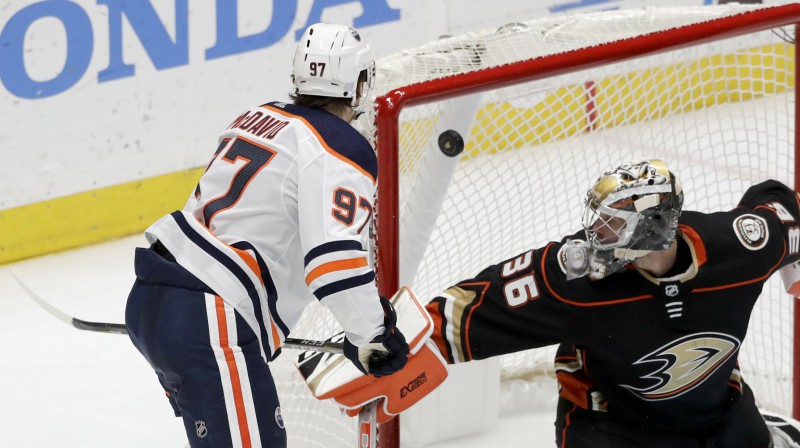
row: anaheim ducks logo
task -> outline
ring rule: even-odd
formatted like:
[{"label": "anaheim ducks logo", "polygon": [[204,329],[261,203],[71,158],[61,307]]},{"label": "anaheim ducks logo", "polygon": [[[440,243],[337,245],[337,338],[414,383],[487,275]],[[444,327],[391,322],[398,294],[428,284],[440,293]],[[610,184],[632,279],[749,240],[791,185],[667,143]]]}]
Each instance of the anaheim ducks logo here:
[{"label": "anaheim ducks logo", "polygon": [[633,364],[658,363],[656,370],[639,378],[653,385],[643,388],[626,385],[621,386],[630,390],[644,400],[653,401],[669,399],[679,396],[693,389],[702,383],[726,361],[737,352],[740,346],[740,341],[732,336],[720,333],[696,333],[676,340],[641,358]]}]

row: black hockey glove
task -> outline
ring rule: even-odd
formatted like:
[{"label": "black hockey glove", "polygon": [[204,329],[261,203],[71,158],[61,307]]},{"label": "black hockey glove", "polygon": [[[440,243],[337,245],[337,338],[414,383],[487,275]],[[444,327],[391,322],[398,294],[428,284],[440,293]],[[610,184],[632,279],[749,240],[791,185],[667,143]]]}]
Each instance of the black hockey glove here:
[{"label": "black hockey glove", "polygon": [[401,369],[406,365],[409,348],[404,336],[396,326],[397,317],[394,308],[386,297],[380,296],[380,300],[385,312],[384,323],[385,329],[383,334],[376,337],[366,345],[361,347],[354,346],[345,336],[343,347],[344,354],[363,374],[371,374],[377,377],[389,375]]}]

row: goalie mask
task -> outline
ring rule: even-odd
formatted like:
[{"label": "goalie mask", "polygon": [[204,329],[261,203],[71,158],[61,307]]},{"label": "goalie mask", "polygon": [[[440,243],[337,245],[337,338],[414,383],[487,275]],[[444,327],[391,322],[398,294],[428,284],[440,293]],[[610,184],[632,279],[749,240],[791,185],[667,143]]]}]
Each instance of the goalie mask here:
[{"label": "goalie mask", "polygon": [[632,261],[653,251],[666,250],[675,241],[683,199],[682,188],[674,174],[659,160],[649,160],[636,163],[623,165],[612,171],[604,173],[586,194],[583,224],[586,235],[586,242],[569,241],[565,248],[567,275],[568,279],[589,275],[594,281],[618,271]]},{"label": "goalie mask", "polygon": [[[352,99],[351,106],[355,107],[358,103],[359,96],[357,91],[360,80],[365,82],[365,87],[362,91],[360,97],[367,98],[372,87],[375,71],[375,65],[371,55],[370,47],[363,42],[357,30],[349,26],[321,23],[309,26],[298,43],[293,62],[293,82],[296,89],[294,94]],[[361,106],[367,101],[361,101]]]}]

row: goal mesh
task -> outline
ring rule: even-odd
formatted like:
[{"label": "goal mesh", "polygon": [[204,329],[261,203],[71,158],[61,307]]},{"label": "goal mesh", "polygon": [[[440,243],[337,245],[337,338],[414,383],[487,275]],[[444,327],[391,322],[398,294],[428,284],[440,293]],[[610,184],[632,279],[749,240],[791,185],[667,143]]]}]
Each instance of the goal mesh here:
[{"label": "goal mesh", "polygon": [[[769,7],[728,4],[724,6],[630,10],[537,19],[441,39],[378,61],[377,114],[359,121],[365,135],[375,136],[381,165],[377,211],[379,282],[385,291],[409,284],[424,301],[456,281],[473,276],[483,267],[579,230],[584,192],[601,172],[637,158],[663,158],[685,185],[685,209],[712,212],[733,208],[749,185],[770,178],[795,185],[795,56],[793,23],[800,20],[800,6]],[[777,276],[768,282],[752,316],[750,330],[739,359],[745,380],[752,386],[762,407],[789,415],[792,409],[793,300],[784,294]],[[285,353],[273,366],[292,447],[354,446],[355,421],[340,416],[335,407],[312,399],[290,364],[294,354]],[[523,381],[552,373],[552,347],[500,357],[503,381]],[[323,308],[310,308],[292,337],[326,338],[339,327]],[[462,153],[452,158],[441,154],[437,138],[447,129],[457,130],[466,144]],[[393,119],[386,111],[393,106],[400,114]],[[500,408],[518,408],[520,403],[508,403]],[[396,150],[391,130],[397,128]],[[696,27],[712,20],[713,27]],[[623,323],[642,327],[648,322]],[[505,72],[484,70],[500,66]]]}]

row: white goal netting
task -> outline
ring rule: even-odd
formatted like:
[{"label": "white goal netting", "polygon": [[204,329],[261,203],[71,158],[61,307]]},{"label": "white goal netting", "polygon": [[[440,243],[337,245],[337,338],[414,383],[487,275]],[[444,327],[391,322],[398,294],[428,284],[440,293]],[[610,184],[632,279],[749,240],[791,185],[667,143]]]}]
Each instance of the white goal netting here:
[{"label": "white goal netting", "polygon": [[[733,207],[749,185],[771,177],[793,186],[795,157],[795,67],[794,26],[774,28],[663,51],[655,49],[671,29],[727,17],[747,17],[746,23],[758,23],[771,8],[739,5],[708,7],[629,10],[531,20],[446,38],[378,60],[376,97],[405,86],[494,67],[537,58],[544,64],[560,64],[554,74],[530,81],[406,107],[399,115],[399,260],[400,284],[410,284],[423,299],[495,262],[579,230],[584,192],[601,172],[633,159],[660,158],[680,177],[686,191],[685,210],[716,211]],[[751,328],[740,358],[743,373],[764,408],[784,413],[791,413],[793,300],[784,294],[777,276],[768,283],[751,320]],[[296,375],[288,351],[273,365],[292,447],[353,446],[356,424],[327,403],[315,402]],[[524,381],[552,371],[552,349],[542,349],[501,358],[503,381]],[[324,309],[309,309],[300,327],[290,336],[324,338],[335,333],[337,326]],[[437,137],[448,128],[459,132],[467,145],[461,155],[451,158],[440,154]],[[608,59],[585,66],[578,50],[610,55]],[[634,53],[651,44],[646,55],[624,60],[617,41]],[[364,131],[374,136],[368,117]],[[475,83],[488,82],[478,76]]]}]

